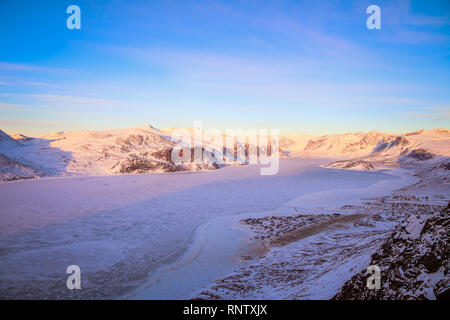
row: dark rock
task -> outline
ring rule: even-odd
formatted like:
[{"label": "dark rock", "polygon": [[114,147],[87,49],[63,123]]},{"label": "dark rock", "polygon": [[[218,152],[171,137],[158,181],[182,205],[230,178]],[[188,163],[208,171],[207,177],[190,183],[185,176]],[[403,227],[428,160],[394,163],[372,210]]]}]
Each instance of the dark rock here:
[{"label": "dark rock", "polygon": [[424,149],[414,149],[416,150],[412,150],[408,155],[408,157],[413,158],[417,160],[422,161],[428,160],[434,158],[435,155],[432,153]]},{"label": "dark rock", "polygon": [[421,259],[421,263],[425,266],[428,271],[428,272],[433,273],[437,271],[439,269],[440,265],[440,260],[435,254],[430,252],[431,253],[426,253]]}]

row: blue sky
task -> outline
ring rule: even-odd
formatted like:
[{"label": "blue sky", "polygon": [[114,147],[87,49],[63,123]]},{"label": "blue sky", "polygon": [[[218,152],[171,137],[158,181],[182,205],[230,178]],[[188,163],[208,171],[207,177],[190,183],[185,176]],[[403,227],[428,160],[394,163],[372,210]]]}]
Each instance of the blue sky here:
[{"label": "blue sky", "polygon": [[[0,5],[0,129],[34,135],[63,130],[103,129],[151,124],[160,128],[171,126],[192,127],[194,120],[203,120],[203,127],[230,128],[236,127],[277,128],[283,133],[322,134],[374,130],[400,133],[421,128],[450,127],[450,5],[448,1],[206,1],[45,1],[1,0]],[[81,9],[81,30],[67,30],[66,25],[66,7],[76,3]],[[381,30],[369,30],[366,26],[366,9],[371,3],[381,7]]]}]

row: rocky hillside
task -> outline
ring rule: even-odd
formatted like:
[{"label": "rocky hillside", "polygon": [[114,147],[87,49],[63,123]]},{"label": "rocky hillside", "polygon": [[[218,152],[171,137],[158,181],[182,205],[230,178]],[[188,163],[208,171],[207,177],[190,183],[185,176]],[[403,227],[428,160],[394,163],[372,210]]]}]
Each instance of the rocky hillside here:
[{"label": "rocky hillside", "polygon": [[[197,164],[195,161],[196,154],[202,155],[206,154],[210,154],[204,147],[194,147],[189,149],[191,156],[192,162],[186,165],[177,164],[173,163],[171,157],[173,149],[172,147],[164,147],[166,148],[141,152],[138,154],[131,154],[124,160],[117,163],[119,167],[119,173],[135,173],[158,172],[171,172],[189,170],[212,170],[221,168],[220,161],[211,154],[211,158],[200,159]],[[179,152],[182,156],[183,151]]]},{"label": "rocky hillside", "polygon": [[28,166],[23,164],[16,160],[8,158],[8,157],[0,153],[0,182],[3,182],[15,180],[27,179],[39,177],[39,172],[32,168]]},{"label": "rocky hillside", "polygon": [[21,143],[10,136],[4,132],[5,131],[0,130],[0,150],[3,151],[7,151],[7,150],[21,146]]},{"label": "rocky hillside", "polygon": [[[203,132],[204,137],[203,146],[189,147],[186,140],[172,140],[171,134],[177,129],[173,128],[159,130],[149,125],[139,127],[98,131],[85,131],[58,132],[35,138],[31,138],[20,134],[14,134],[10,136],[0,131],[0,153],[4,156],[0,171],[0,177],[1,181],[39,176],[81,175],[105,175],[121,173],[133,173],[211,170],[217,169],[227,164],[226,159],[215,155],[222,152],[239,164],[247,164],[249,160],[249,154],[254,147],[248,143],[240,143],[235,141],[233,149],[229,150],[218,145],[211,144],[207,133]],[[181,164],[174,163],[171,158],[172,151],[180,143],[185,144],[184,150],[192,156]],[[261,152],[270,156],[272,152],[272,147],[269,139],[267,148],[263,150],[255,145],[254,149],[257,155]],[[189,137],[194,136],[194,128],[183,129]],[[279,149],[281,158],[285,156],[283,150]],[[200,155],[201,159],[194,159]]]},{"label": "rocky hillside", "polygon": [[318,158],[318,157],[333,158],[358,157],[367,155],[372,152],[379,142],[384,139],[390,139],[393,135],[389,133],[383,133],[375,131],[373,131],[366,133],[362,132],[356,133],[337,134],[318,137],[312,137],[301,135],[290,135],[280,139],[280,147],[292,156]]},{"label": "rocky hillside", "polygon": [[370,162],[362,160],[343,160],[341,161],[337,161],[330,164],[326,165],[326,167],[331,168],[345,169],[352,170],[373,170],[374,168],[372,164]]},{"label": "rocky hillside", "polygon": [[402,151],[423,148],[435,153],[442,155],[450,156],[450,130],[446,129],[433,129],[431,130],[421,130],[401,135],[397,135],[390,133],[383,133],[375,131],[364,133],[364,132],[329,135],[318,137],[313,137],[302,135],[292,135],[280,137],[280,147],[291,156],[298,157],[325,158],[338,158],[342,160],[349,159],[363,158],[377,156],[386,156],[396,153],[397,157]]},{"label": "rocky hillside", "polygon": [[420,169],[423,167],[430,168],[435,166],[450,159],[450,131],[445,129],[438,129],[426,131],[423,130],[399,136],[391,136],[384,138],[377,143],[369,154],[359,157],[336,161],[323,167],[346,169],[354,169],[356,164],[360,164],[361,169],[366,170],[389,167],[399,167],[407,169]]},{"label": "rocky hillside", "polygon": [[39,176],[38,171],[26,164],[20,161],[10,157],[7,155],[13,150],[23,150],[23,144],[18,140],[16,140],[4,132],[0,130],[0,182],[22,179],[33,178]]},{"label": "rocky hillside", "polygon": [[381,270],[381,284],[380,289],[367,289],[367,283],[368,274],[365,269],[351,278],[333,298],[338,300],[361,299],[396,299],[450,299],[450,276],[449,272],[450,262],[449,258],[450,250],[448,237],[450,233],[449,215],[450,207],[450,202],[447,208],[438,213],[428,212],[423,212],[419,214],[411,214],[402,223],[398,224],[390,237],[386,240],[378,251],[372,255],[370,265],[378,265]]},{"label": "rocky hillside", "polygon": [[213,155],[209,149],[201,148],[195,152],[193,147],[189,149],[192,155],[211,155],[209,158],[205,157],[198,162],[189,161],[182,164],[174,164],[171,159],[172,150],[181,141],[172,141],[171,137],[161,131],[150,126],[102,131],[87,131],[59,132],[32,139],[19,134],[14,135],[16,139],[0,131],[0,151],[2,158],[0,165],[0,179],[4,181],[15,179],[51,175],[99,175],[123,173],[168,172],[188,170],[212,170],[221,167],[220,161],[210,159]]}]

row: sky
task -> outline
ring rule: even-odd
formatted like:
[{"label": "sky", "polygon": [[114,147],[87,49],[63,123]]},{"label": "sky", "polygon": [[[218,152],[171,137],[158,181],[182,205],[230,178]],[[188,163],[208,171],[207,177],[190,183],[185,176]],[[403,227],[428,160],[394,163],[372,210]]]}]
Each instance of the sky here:
[{"label": "sky", "polygon": [[[375,130],[396,133],[450,126],[450,1],[337,1],[232,1],[92,1],[70,0],[48,1],[0,0],[0,129],[10,133],[18,132],[33,136],[59,131],[132,127],[148,124],[158,127],[192,127],[195,121],[202,121],[204,128],[256,128],[279,129],[282,134],[293,133],[317,135]],[[81,8],[81,30],[68,30],[66,9],[73,3]],[[381,29],[368,29],[366,8],[373,3],[381,8]]]}]

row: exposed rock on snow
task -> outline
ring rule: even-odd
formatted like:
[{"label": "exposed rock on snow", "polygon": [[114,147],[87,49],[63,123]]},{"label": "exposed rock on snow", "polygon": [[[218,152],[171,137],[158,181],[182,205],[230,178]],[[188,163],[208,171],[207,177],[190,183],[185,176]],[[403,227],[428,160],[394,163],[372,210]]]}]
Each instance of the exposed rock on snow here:
[{"label": "exposed rock on snow", "polygon": [[10,136],[4,132],[0,130],[0,182],[12,181],[13,180],[27,179],[39,177],[38,171],[32,167],[14,158],[8,155],[15,150],[23,150],[24,145],[21,142],[14,139]]},{"label": "exposed rock on snow", "polygon": [[339,215],[340,214],[333,215],[327,214],[309,215],[300,214],[292,216],[269,216],[261,218],[250,218],[241,220],[241,223],[249,225],[255,234],[253,239],[265,241],[269,246],[273,241],[282,236],[297,229],[316,223],[323,220],[327,220]]},{"label": "exposed rock on snow", "polygon": [[15,180],[35,178],[40,177],[36,170],[17,161],[9,158],[6,156],[0,153],[0,182],[3,182]]},{"label": "exposed rock on snow", "polygon": [[393,136],[392,134],[373,131],[366,133],[353,133],[329,135],[318,137],[311,137],[299,135],[291,135],[280,138],[280,147],[291,155],[302,157],[336,157],[340,158],[344,157],[348,158],[350,156],[357,157],[367,155],[372,152],[374,147],[383,139],[387,139]]},{"label": "exposed rock on snow", "polygon": [[373,170],[374,168],[372,164],[370,162],[362,160],[340,160],[342,161],[337,161],[330,164],[323,166],[326,167],[331,168],[360,170]]},{"label": "exposed rock on snow", "polygon": [[136,155],[130,155],[129,157],[121,162],[119,172],[122,173],[136,173],[159,172],[170,172],[181,171],[186,170],[181,166],[175,165],[169,162],[162,161],[158,161],[154,159],[149,159],[149,158]]},{"label": "exposed rock on snow", "polygon": [[378,142],[371,152],[366,155],[361,156],[354,159],[338,161],[324,166],[324,167],[346,169],[367,170],[379,168],[394,167],[401,167],[406,169],[421,170],[432,167],[435,163],[446,159],[448,160],[450,156],[450,135],[447,130],[442,129],[438,130],[431,130],[427,131],[423,130],[401,136],[389,136]]},{"label": "exposed rock on snow", "polygon": [[416,159],[420,161],[423,161],[433,159],[435,156],[435,154],[424,149],[416,149],[414,150],[413,150],[407,154],[408,157]]},{"label": "exposed rock on snow", "polygon": [[396,136],[398,137],[391,137],[388,139],[384,139],[378,143],[376,147],[373,150],[373,152],[378,152],[393,148],[394,147],[400,146],[401,147],[410,144],[410,142],[407,138],[400,136]]},{"label": "exposed rock on snow", "polygon": [[199,147],[190,148],[192,161],[185,164],[174,164],[171,159],[173,148],[166,148],[168,147],[153,151],[142,152],[138,155],[132,154],[126,159],[120,162],[120,173],[135,173],[158,172],[170,172],[190,170],[212,170],[220,168],[219,161],[218,159],[209,159],[203,156],[199,163],[195,163],[195,149],[198,148],[198,152],[201,156],[208,152],[205,148]]},{"label": "exposed rock on snow", "polygon": [[349,279],[333,299],[439,299],[444,298],[448,299],[450,290],[449,259],[449,246],[448,237],[450,233],[449,214],[450,202],[446,209],[437,214],[429,212],[424,212],[420,215],[411,215],[398,225],[390,236],[376,253],[372,255],[370,265],[378,265],[381,269],[381,288],[377,290],[371,290],[366,287],[367,276],[366,269]]},{"label": "exposed rock on snow", "polygon": [[432,170],[434,171],[438,171],[440,170],[446,172],[444,171],[449,171],[450,169],[450,161],[445,161],[435,166]]},{"label": "exposed rock on snow", "polygon": [[291,156],[298,157],[327,158],[361,158],[370,162],[388,160],[395,164],[398,156],[407,149],[410,150],[423,148],[435,154],[446,156],[450,156],[450,131],[447,129],[433,129],[431,130],[419,130],[414,132],[401,135],[396,135],[389,133],[384,133],[373,131],[366,133],[353,133],[330,135],[319,137],[312,137],[301,135],[291,135],[280,138],[280,147]]}]

